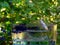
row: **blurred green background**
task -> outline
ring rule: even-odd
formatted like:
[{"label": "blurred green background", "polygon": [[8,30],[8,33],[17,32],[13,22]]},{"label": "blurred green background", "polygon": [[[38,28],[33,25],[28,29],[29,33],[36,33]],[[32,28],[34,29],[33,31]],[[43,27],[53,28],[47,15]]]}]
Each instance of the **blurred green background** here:
[{"label": "blurred green background", "polygon": [[60,0],[0,0],[0,27],[5,27],[3,28],[7,31],[6,34],[5,33],[7,40],[8,40],[7,36],[8,38],[7,34],[8,36],[7,32],[11,31],[12,30],[12,26],[15,24],[19,24],[24,23],[28,25],[28,24],[32,24],[33,21],[33,25],[37,24],[37,20],[41,20],[39,19],[43,18],[46,24],[49,25],[51,23],[56,23],[58,26],[57,34],[58,32],[57,40],[57,44],[59,45],[60,44],[59,40],[60,42],[60,33],[59,35],[60,31]]}]

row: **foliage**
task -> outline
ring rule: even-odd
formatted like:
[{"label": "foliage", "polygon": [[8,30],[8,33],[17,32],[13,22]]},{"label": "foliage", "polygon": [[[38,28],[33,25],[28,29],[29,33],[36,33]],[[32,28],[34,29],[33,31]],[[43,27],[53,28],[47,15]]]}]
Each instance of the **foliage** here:
[{"label": "foliage", "polygon": [[[46,23],[52,23],[50,22],[57,23],[59,25],[60,25],[60,0],[0,0],[0,27],[4,27],[8,33],[10,29],[10,32],[12,30],[12,26],[15,24],[22,23],[28,24],[32,22],[30,21],[35,21],[41,19],[39,18],[43,18]],[[59,27],[60,26],[58,26],[58,27]]]},{"label": "foliage", "polygon": [[40,18],[45,15],[46,16],[48,17],[52,15],[53,17],[51,18],[55,17],[57,20],[57,18],[54,16],[59,15],[60,9],[60,5],[59,7],[60,1],[58,0],[0,0],[0,23],[4,23],[2,24],[7,25],[14,23],[14,24],[19,23],[26,23],[26,24],[34,20],[38,20]]},{"label": "foliage", "polygon": [[60,12],[59,14],[60,10],[60,4],[59,6],[60,2],[59,0],[0,0],[0,28],[1,26],[5,27],[6,30],[11,30],[10,26],[11,28],[13,24],[22,23],[28,24],[32,21],[38,20],[42,17],[45,21],[45,22],[50,23],[52,22],[60,24],[59,21],[60,23],[60,17],[59,19],[60,15]]}]

